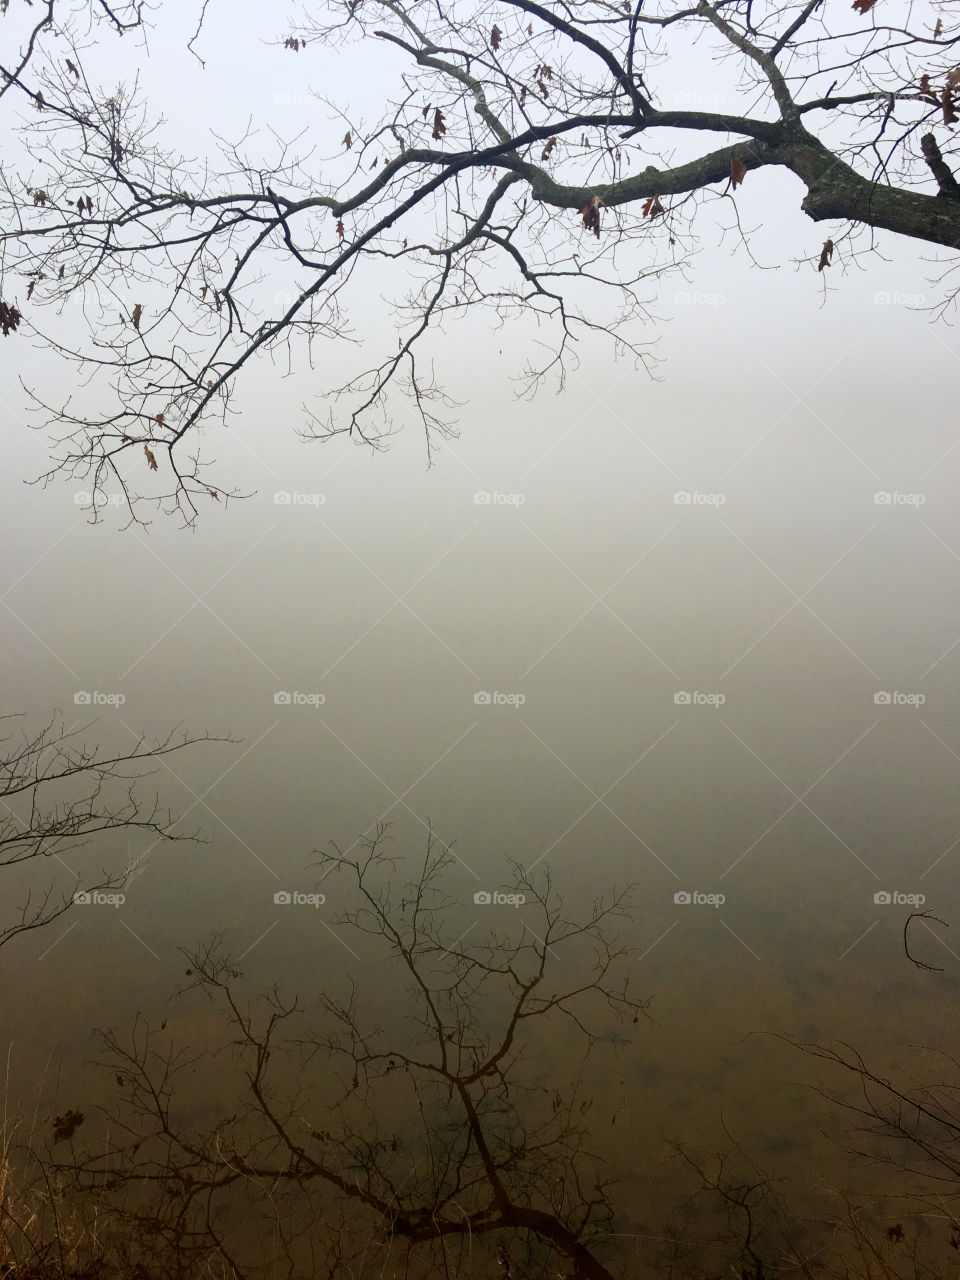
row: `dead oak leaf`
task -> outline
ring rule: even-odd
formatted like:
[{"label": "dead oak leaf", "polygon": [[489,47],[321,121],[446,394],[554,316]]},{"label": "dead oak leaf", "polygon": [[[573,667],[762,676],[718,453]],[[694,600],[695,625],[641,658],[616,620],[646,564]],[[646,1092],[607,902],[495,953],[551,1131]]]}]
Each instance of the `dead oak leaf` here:
[{"label": "dead oak leaf", "polygon": [[595,194],[577,210],[582,218],[584,228],[593,232],[595,236],[599,238],[600,232],[600,209],[605,206],[601,196]]},{"label": "dead oak leaf", "polygon": [[15,332],[23,317],[15,305],[10,305],[0,300],[0,331],[4,337],[9,336],[10,333]]}]

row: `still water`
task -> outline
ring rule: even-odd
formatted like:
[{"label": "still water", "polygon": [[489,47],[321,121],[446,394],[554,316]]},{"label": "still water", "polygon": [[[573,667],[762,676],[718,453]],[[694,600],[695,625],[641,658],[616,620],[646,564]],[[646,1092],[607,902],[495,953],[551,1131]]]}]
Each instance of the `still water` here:
[{"label": "still water", "polygon": [[[927,477],[924,509],[874,503],[875,477],[800,420],[722,481],[693,466],[697,440],[618,435],[618,453],[597,453],[590,433],[573,433],[551,454],[557,424],[544,420],[509,470],[464,450],[447,470],[423,475],[420,458],[393,455],[387,464],[346,454],[309,484],[301,459],[261,481],[262,498],[234,506],[198,533],[93,530],[66,518],[50,495],[14,494],[4,672],[6,705],[39,721],[55,706],[106,746],[129,747],[134,731],[162,734],[178,721],[236,742],[201,744],[171,759],[148,784],[208,842],[155,847],[136,835],[67,856],[67,867],[135,865],[121,906],[87,905],[6,949],[0,964],[8,1110],[45,1132],[53,1115],[109,1097],[93,1029],[129,1030],[139,1012],[192,1051],[218,1039],[216,1013],[200,998],[173,999],[197,940],[221,933],[249,994],[275,986],[310,1003],[352,978],[372,1018],[402,1018],[407,996],[396,967],[336,921],[349,902],[308,864],[320,848],[349,849],[379,821],[391,823],[394,895],[416,874],[429,832],[452,845],[450,938],[517,937],[536,927],[531,905],[474,899],[514,890],[512,864],[550,874],[570,914],[586,911],[595,897],[632,884],[632,914],[616,925],[632,986],[650,1005],[624,1044],[603,1046],[590,1067],[591,1127],[619,1179],[630,1230],[656,1241],[691,1186],[671,1140],[704,1158],[735,1139],[811,1221],[824,1220],[834,1189],[881,1186],[885,1173],[857,1168],[835,1142],[843,1125],[814,1091],[815,1063],[768,1032],[854,1045],[878,1071],[938,1069],[925,1051],[951,1048],[960,966],[950,928],[915,922],[911,939],[933,971],[920,971],[903,954],[903,924],[917,906],[955,925],[957,802],[955,487],[947,468]],[[532,1030],[527,1051],[545,1086],[572,1061],[570,1045]],[[185,1104],[198,1125],[216,1113],[221,1082],[215,1069],[198,1073]],[[323,503],[271,503],[270,493],[296,488],[324,490]],[[42,500],[50,524],[38,546],[32,504]],[[85,711],[77,691],[124,695]],[[524,502],[476,502],[476,492],[522,494]],[[676,501],[676,493],[720,493],[725,503]],[[648,443],[670,459],[673,475],[651,466]],[[323,893],[323,904],[281,899]]]}]

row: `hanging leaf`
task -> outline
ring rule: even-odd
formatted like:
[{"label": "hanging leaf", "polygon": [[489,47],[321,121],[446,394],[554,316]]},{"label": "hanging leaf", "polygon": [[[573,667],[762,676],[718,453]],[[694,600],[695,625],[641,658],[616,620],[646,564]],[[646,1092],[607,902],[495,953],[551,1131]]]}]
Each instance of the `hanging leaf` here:
[{"label": "hanging leaf", "polygon": [[0,330],[4,337],[9,336],[10,332],[15,332],[22,319],[22,315],[17,308],[0,301]]},{"label": "hanging leaf", "polygon": [[145,442],[144,449],[149,469],[153,471],[158,470],[158,465],[155,456],[147,444]]},{"label": "hanging leaf", "polygon": [[531,37],[533,36],[533,32],[532,23],[528,23],[526,30],[528,36]]},{"label": "hanging leaf", "polygon": [[211,489],[208,489],[208,494],[213,498],[218,501],[221,499],[219,493]]},{"label": "hanging leaf", "polygon": [[287,37],[284,43],[284,48],[297,52],[298,52],[307,45],[305,40],[295,37]]},{"label": "hanging leaf", "polygon": [[818,266],[818,271],[822,273],[824,269],[831,264],[834,249],[834,245],[831,239],[828,239],[824,242]]},{"label": "hanging leaf", "polygon": [[877,0],[853,0],[853,9],[864,15],[867,14],[874,6]]},{"label": "hanging leaf", "polygon": [[933,39],[939,39],[942,33],[943,29],[942,19],[938,18],[936,24],[933,35]]},{"label": "hanging leaf", "polygon": [[541,161],[545,161],[549,159],[556,145],[558,140],[556,136],[549,138],[541,153]]},{"label": "hanging leaf", "polygon": [[958,117],[954,107],[953,97],[951,88],[947,84],[944,88],[941,95],[940,103],[943,113],[943,122],[945,126],[951,125],[957,121]]},{"label": "hanging leaf", "polygon": [[490,33],[490,45],[494,52],[498,50],[500,46],[502,38],[502,32],[498,25],[494,24]]},{"label": "hanging leaf", "polygon": [[433,123],[433,130],[432,134],[433,140],[440,140],[446,132],[445,117],[440,108],[436,108]]},{"label": "hanging leaf", "polygon": [[741,158],[734,155],[731,159],[731,185],[732,189],[736,189],[738,185],[742,185],[745,176],[747,172],[747,167]]},{"label": "hanging leaf", "polygon": [[131,316],[131,320],[135,329],[139,332],[140,328],[140,323],[142,315],[142,305],[138,303],[134,307]]},{"label": "hanging leaf", "polygon": [[343,241],[345,237],[345,230],[343,221],[341,219],[337,221],[336,230],[340,241]]},{"label": "hanging leaf", "polygon": [[643,216],[651,219],[657,216],[663,215],[666,212],[660,201],[659,196],[655,194],[646,200],[642,206],[642,212]]},{"label": "hanging leaf", "polygon": [[156,421],[160,426],[164,426],[164,416],[162,412],[156,415]]},{"label": "hanging leaf", "polygon": [[33,202],[35,206],[43,206],[49,201],[49,197],[45,191],[41,189],[35,189],[32,193]]},{"label": "hanging leaf", "polygon": [[603,198],[595,194],[591,199],[581,206],[578,211],[582,219],[584,228],[593,232],[599,239],[600,231],[600,210],[604,205]]},{"label": "hanging leaf", "polygon": [[352,146],[352,142],[353,142],[351,133],[348,129],[342,141],[344,147],[349,150]]},{"label": "hanging leaf", "polygon": [[66,60],[66,69],[73,74],[75,78],[79,79],[80,74],[78,69],[74,63],[68,58]]},{"label": "hanging leaf", "polygon": [[535,68],[534,73],[535,80],[541,96],[546,102],[548,99],[548,93],[547,82],[553,78],[553,72],[551,67],[547,63]]}]

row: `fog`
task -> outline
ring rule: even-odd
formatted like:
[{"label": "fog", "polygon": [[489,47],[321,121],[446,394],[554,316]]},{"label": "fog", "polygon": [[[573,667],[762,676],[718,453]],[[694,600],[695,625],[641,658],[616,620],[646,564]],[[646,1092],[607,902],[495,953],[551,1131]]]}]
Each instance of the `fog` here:
[{"label": "fog", "polygon": [[[651,284],[651,316],[635,330],[658,361],[653,375],[586,341],[565,388],[519,398],[516,378],[538,335],[532,325],[478,315],[436,337],[431,354],[457,401],[458,434],[427,460],[422,432],[401,408],[388,450],[302,442],[295,435],[339,356],[254,363],[240,377],[231,425],[207,430],[201,448],[248,498],[205,506],[193,531],[157,514],[146,531],[108,504],[95,524],[77,502],[82,483],[24,484],[48,467],[45,435],[32,430],[19,382],[63,392],[76,372],[15,337],[3,341],[3,707],[36,723],[60,707],[68,724],[93,722],[93,739],[123,746],[181,723],[236,741],[201,744],[173,758],[153,778],[162,799],[208,842],[153,847],[129,881],[122,907],[83,905],[2,956],[4,1020],[13,1093],[62,1097],[91,1053],[90,1031],[159,1007],[180,981],[184,947],[220,930],[252,983],[298,989],[355,970],[376,994],[378,980],[334,926],[335,892],[319,907],[274,902],[277,892],[318,891],[310,857],[333,841],[345,848],[386,820],[399,858],[417,861],[430,829],[456,849],[455,895],[509,889],[511,864],[552,867],[556,887],[571,903],[629,882],[637,885],[634,974],[655,1003],[637,1067],[624,1068],[639,1133],[686,1118],[708,1127],[722,1109],[759,1141],[797,1134],[809,1121],[782,1092],[797,1067],[743,1037],[769,1029],[844,1037],[881,1056],[900,1052],[890,1027],[934,1045],[959,969],[949,929],[918,933],[926,959],[947,972],[920,975],[903,956],[902,929],[912,902],[950,921],[957,888],[958,467],[956,330],[931,321],[930,253],[878,232],[876,253],[821,275],[798,264],[824,237],[799,211],[799,185],[787,174],[750,175],[736,199],[759,267],[709,220],[689,276]],[[254,8],[236,9],[253,36],[230,70],[216,54],[228,15],[211,14],[205,72],[177,50],[178,30],[152,35],[153,59],[174,58],[182,91],[156,97],[175,139],[201,101],[213,125],[271,102],[311,129],[322,113],[306,99],[311,82],[335,99],[356,91],[348,65],[318,51],[310,67],[256,46],[266,19]],[[352,324],[361,343],[392,327],[382,293],[368,281],[352,300]],[[70,865],[117,865],[148,850],[135,839],[78,853]],[[479,902],[480,922],[523,908]],[[243,80],[246,64],[274,68],[272,82]]]}]

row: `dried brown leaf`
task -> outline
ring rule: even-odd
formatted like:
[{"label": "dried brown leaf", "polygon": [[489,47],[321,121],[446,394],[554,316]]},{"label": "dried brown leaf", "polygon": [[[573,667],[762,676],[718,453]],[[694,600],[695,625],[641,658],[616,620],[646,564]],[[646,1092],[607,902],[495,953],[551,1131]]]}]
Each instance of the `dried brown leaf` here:
[{"label": "dried brown leaf", "polygon": [[23,317],[16,306],[12,306],[0,300],[0,330],[4,337],[9,336],[10,333],[15,332]]},{"label": "dried brown leaf", "polygon": [[598,195],[594,195],[577,210],[582,218],[584,228],[593,232],[599,239],[600,231],[600,209],[605,206],[603,199]]}]

